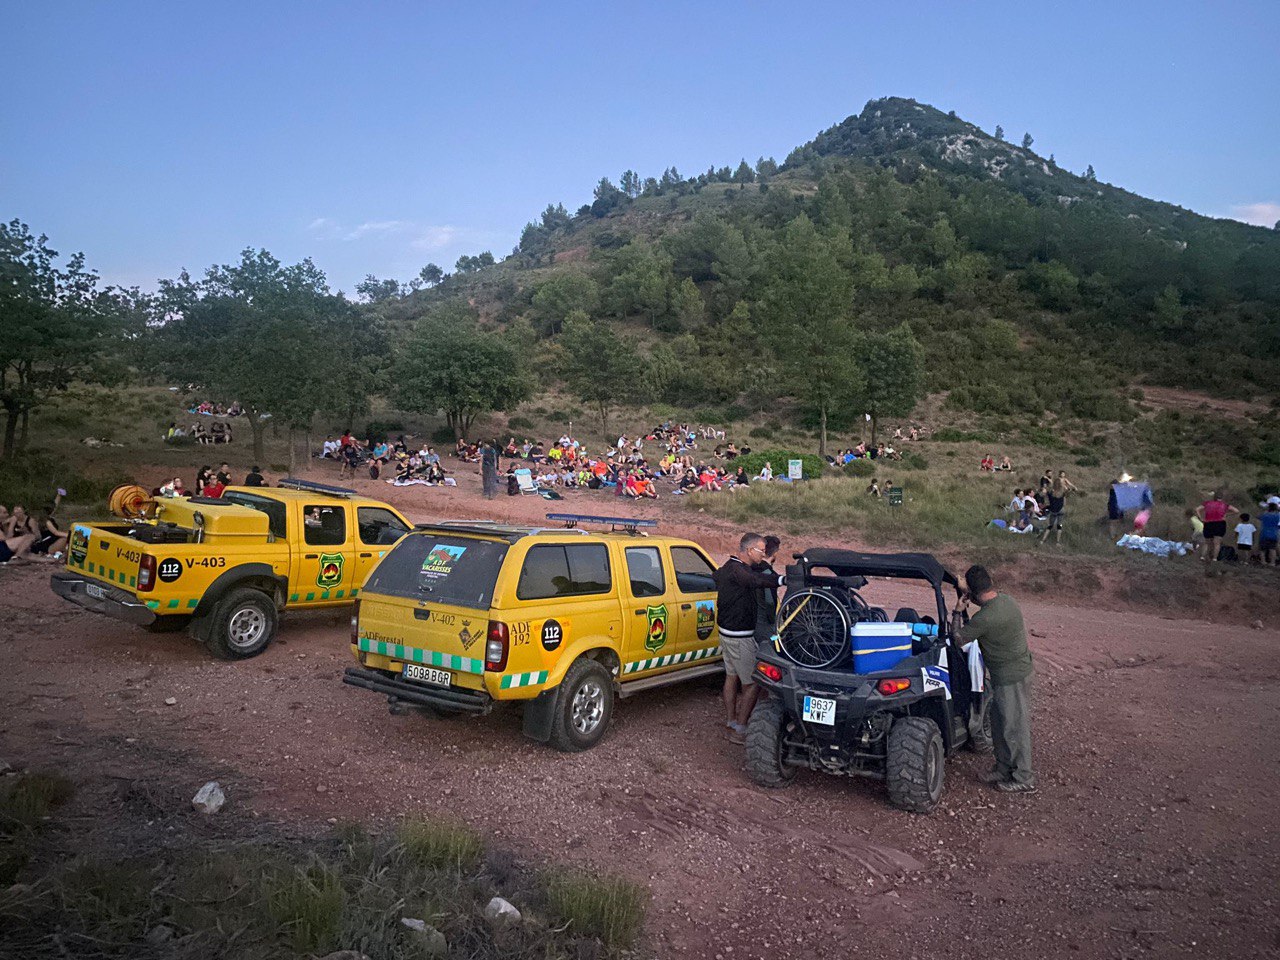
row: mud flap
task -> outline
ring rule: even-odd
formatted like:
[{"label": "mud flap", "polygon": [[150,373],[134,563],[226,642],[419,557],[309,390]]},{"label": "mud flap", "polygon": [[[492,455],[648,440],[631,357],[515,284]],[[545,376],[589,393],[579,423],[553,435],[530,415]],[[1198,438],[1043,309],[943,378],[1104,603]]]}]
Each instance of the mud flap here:
[{"label": "mud flap", "polygon": [[536,741],[545,743],[550,739],[554,722],[556,705],[558,697],[558,688],[553,688],[542,693],[525,705],[523,716],[523,732],[525,736]]}]

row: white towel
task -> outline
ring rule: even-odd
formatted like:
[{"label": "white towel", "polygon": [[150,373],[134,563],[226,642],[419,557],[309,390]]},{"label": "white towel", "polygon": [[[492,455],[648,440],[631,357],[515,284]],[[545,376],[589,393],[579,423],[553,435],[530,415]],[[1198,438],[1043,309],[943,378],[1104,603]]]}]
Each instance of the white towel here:
[{"label": "white towel", "polygon": [[968,667],[970,675],[970,688],[973,693],[980,693],[984,691],[984,664],[979,645],[976,641],[971,641],[961,648],[968,656]]}]

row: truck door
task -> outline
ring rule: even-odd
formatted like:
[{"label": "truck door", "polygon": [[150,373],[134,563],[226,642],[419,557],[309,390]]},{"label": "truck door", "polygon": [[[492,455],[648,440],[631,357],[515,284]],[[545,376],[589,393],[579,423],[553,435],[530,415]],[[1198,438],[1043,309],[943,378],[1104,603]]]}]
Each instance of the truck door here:
[{"label": "truck door", "polygon": [[304,503],[302,507],[302,543],[296,578],[291,582],[290,601],[306,605],[331,605],[349,602],[356,575],[355,553],[351,527],[353,520],[350,505],[328,502]]},{"label": "truck door", "polygon": [[660,666],[647,662],[681,652],[676,624],[676,597],[664,563],[661,549],[658,545],[626,546],[624,552],[628,583],[624,585],[623,596],[628,597],[630,612],[625,614],[627,637],[623,652],[624,672],[638,672]]},{"label": "truck door", "polygon": [[696,548],[690,546],[672,545],[670,551],[675,580],[678,609],[677,627],[682,649],[701,650],[714,648],[719,644],[715,630],[716,620],[716,587],[713,579],[714,567],[710,560]]},{"label": "truck door", "polygon": [[355,590],[362,589],[370,573],[388,551],[410,528],[399,516],[386,508],[370,506],[358,506],[355,551],[355,571],[352,586]]}]

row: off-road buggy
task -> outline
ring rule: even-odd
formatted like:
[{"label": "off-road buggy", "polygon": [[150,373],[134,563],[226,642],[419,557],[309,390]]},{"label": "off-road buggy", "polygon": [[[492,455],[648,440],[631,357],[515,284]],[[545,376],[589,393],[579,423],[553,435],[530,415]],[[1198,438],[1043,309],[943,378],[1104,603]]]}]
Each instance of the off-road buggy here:
[{"label": "off-road buggy", "polygon": [[[892,805],[923,814],[935,807],[944,787],[944,759],[966,744],[981,753],[991,749],[986,695],[971,689],[970,664],[958,641],[959,617],[949,617],[945,587],[961,592],[956,577],[929,554],[875,554],[816,548],[795,555],[796,564],[787,567],[787,593],[778,610],[778,630],[772,641],[759,644],[755,678],[769,695],[755,708],[746,733],[748,769],[755,783],[769,787],[787,786],[799,768],[885,780]],[[893,616],[864,597],[870,577],[919,581],[932,588],[936,608],[925,612],[900,607]]]}]

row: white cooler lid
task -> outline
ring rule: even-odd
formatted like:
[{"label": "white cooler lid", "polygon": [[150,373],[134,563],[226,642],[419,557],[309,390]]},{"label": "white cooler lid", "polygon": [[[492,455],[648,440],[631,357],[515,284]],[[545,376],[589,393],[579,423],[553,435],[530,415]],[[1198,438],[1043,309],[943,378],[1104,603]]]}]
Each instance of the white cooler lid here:
[{"label": "white cooler lid", "polygon": [[856,636],[887,637],[896,637],[911,636],[913,624],[909,623],[886,622],[860,623],[852,625],[852,634]]}]

